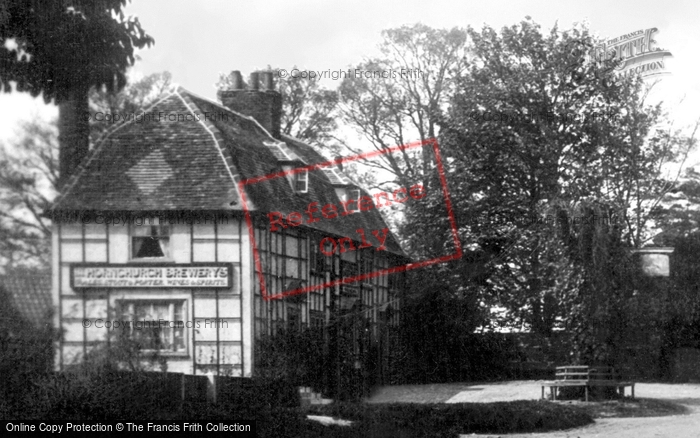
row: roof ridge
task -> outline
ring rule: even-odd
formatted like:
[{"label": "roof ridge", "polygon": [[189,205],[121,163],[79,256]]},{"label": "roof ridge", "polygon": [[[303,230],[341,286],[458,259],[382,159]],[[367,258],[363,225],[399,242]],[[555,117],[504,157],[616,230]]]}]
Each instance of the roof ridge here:
[{"label": "roof ridge", "polygon": [[[171,97],[176,93],[177,89],[182,88],[179,86],[165,94],[160,98],[148,106],[138,110],[139,112],[143,113],[147,113],[150,109],[159,104],[165,100]],[[109,130],[98,140],[98,144],[99,144],[118,130],[125,126],[136,122],[135,118],[125,122]]]},{"label": "roof ridge", "polygon": [[[240,113],[229,108],[217,102],[192,92],[183,88],[182,90],[188,94],[196,98],[204,100],[212,104],[241,118],[251,121],[264,133],[271,139],[275,141],[279,141],[253,117]],[[182,88],[181,86],[177,88]]]},{"label": "roof ridge", "polygon": [[[240,201],[242,200],[241,188],[238,183],[232,170],[236,170],[236,175],[240,175],[235,165],[232,157],[228,148],[222,148],[220,144],[224,142],[223,136],[218,128],[214,124],[207,120],[202,121],[198,116],[197,119],[212,137],[220,156],[223,161]],[[200,109],[195,102],[193,102],[189,95],[188,91],[179,86],[175,91],[178,96],[192,113],[195,114],[190,105],[198,109]]]}]

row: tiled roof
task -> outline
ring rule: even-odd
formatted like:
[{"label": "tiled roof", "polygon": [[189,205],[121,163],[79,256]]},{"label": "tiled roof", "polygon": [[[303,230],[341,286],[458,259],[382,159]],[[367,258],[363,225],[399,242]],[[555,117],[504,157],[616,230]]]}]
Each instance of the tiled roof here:
[{"label": "tiled roof", "polygon": [[[108,135],[92,152],[69,181],[54,205],[53,210],[64,211],[89,210],[104,211],[117,210],[134,211],[191,209],[218,210],[230,209],[232,202],[240,208],[240,201],[233,178],[236,170],[227,154],[218,145],[215,135],[205,123],[197,121],[194,117],[196,109],[184,92],[174,92],[144,112],[154,118],[140,122],[134,121],[121,125]],[[175,116],[174,120],[168,120],[171,115]]]},{"label": "tiled roof", "polygon": [[347,177],[338,172],[334,169],[330,167],[322,169],[329,180],[333,185],[342,186],[351,184]]},{"label": "tiled roof", "polygon": [[[235,181],[263,176],[282,171],[281,163],[295,167],[323,163],[328,161],[310,146],[292,137],[274,138],[251,118],[229,110],[221,105],[179,88],[144,112],[160,116],[158,120],[133,121],[119,126],[96,147],[81,165],[78,172],[70,179],[49,213],[84,211],[182,211],[197,210],[220,211],[241,211],[244,207]],[[295,193],[286,178],[277,178],[245,185],[249,210],[265,213],[275,211],[287,214],[293,211],[303,212],[311,202],[318,202],[319,206],[341,203],[334,186],[352,184],[347,178],[335,169],[323,168],[309,171],[308,193]],[[356,230],[363,227],[367,234],[387,227],[380,213],[374,210],[305,225],[329,234],[360,240]],[[388,251],[404,255],[396,239],[390,234],[386,242]]]},{"label": "tiled roof", "polygon": [[43,327],[51,324],[50,316],[52,307],[51,290],[51,275],[49,271],[45,271],[25,269],[14,269],[0,276],[0,297],[3,317],[29,322],[37,327]]},{"label": "tiled roof", "polygon": [[279,141],[263,141],[263,145],[264,144],[269,147],[275,157],[278,161],[287,162],[292,162],[297,161],[306,164],[306,161],[302,159],[296,154],[287,146],[285,142]]}]

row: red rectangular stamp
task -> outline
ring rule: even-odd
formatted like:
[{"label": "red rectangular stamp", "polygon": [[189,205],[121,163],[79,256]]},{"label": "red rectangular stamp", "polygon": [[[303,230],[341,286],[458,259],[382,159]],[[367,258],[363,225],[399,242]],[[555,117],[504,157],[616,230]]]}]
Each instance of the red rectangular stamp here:
[{"label": "red rectangular stamp", "polygon": [[[316,164],[293,168],[257,177],[245,179],[238,182],[245,216],[249,231],[255,265],[259,280],[262,295],[265,300],[277,299],[337,285],[357,282],[389,274],[416,269],[457,259],[462,256],[462,249],[445,178],[444,169],[436,138],[378,150]],[[244,188],[247,186],[279,178],[294,178],[298,175],[306,175],[302,179],[309,183],[309,174],[314,171],[333,168],[346,163],[361,160],[365,160],[400,151],[405,154],[407,150],[430,147],[433,153],[437,170],[454,249],[453,253],[360,274],[340,278],[320,284],[305,286],[294,283],[291,289],[272,294],[268,292],[259,251],[255,237],[255,230]],[[347,216],[406,202],[417,202],[426,197],[426,191],[422,184],[418,183],[408,187],[400,187],[390,192],[381,192],[368,196],[348,196],[339,202],[320,205],[318,201],[309,202],[304,211],[281,212],[277,211],[266,212],[271,232],[278,232],[289,227],[293,228],[305,224],[312,224],[321,220],[338,221],[348,220]],[[326,256],[364,248],[375,247],[377,251],[387,251],[387,240],[391,233],[382,220],[383,228],[367,230],[361,227],[354,230],[356,235],[354,239],[348,236],[336,237],[327,236],[320,240],[319,251]],[[354,243],[359,243],[357,249]]]}]

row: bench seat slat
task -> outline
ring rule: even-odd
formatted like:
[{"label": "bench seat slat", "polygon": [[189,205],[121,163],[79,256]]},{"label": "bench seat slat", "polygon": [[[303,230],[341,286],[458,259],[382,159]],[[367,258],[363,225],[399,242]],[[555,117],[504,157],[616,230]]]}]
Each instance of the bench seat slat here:
[{"label": "bench seat slat", "polygon": [[633,399],[635,382],[619,380],[620,377],[613,367],[605,366],[569,365],[555,367],[555,380],[542,382],[542,397],[544,397],[544,388],[549,387],[554,395],[557,387],[567,387],[582,386],[586,388],[586,401],[588,401],[588,388],[596,386],[614,387],[624,392],[624,387],[631,387]]}]

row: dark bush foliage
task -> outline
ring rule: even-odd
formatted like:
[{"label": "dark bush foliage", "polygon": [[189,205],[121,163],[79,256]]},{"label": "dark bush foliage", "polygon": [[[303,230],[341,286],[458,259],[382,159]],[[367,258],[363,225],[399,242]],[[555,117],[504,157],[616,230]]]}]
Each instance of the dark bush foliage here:
[{"label": "dark bush foliage", "polygon": [[[26,330],[18,332],[17,327],[32,327],[25,321],[4,318],[0,323],[0,418],[6,418],[10,413],[24,410],[24,406],[30,403],[27,399],[27,394],[34,386],[30,383],[36,378],[47,374],[53,369],[53,343],[56,338],[55,332],[51,328],[32,330]],[[2,308],[0,314],[0,320],[4,313]]]},{"label": "dark bush foliage", "polygon": [[70,418],[86,420],[98,420],[128,418],[148,420],[152,418],[152,413],[159,411],[167,412],[178,408],[181,400],[173,397],[173,387],[179,382],[170,382],[167,374],[157,373],[129,372],[114,370],[103,370],[91,372],[81,369],[63,373],[49,374],[33,380],[27,398],[32,402],[27,404],[27,409],[19,413],[22,418],[52,419],[59,420]]},{"label": "dark bush foliage", "polygon": [[295,408],[300,406],[300,397],[297,386],[290,379],[278,378],[227,378],[218,378],[217,383],[218,397],[217,401],[220,405],[246,407],[253,411],[278,408]]}]

